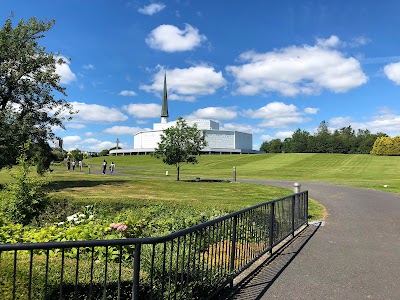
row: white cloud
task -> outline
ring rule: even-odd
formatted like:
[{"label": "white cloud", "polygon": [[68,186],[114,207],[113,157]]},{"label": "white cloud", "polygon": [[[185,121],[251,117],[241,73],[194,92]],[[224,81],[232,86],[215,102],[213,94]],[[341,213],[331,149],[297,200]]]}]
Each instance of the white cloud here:
[{"label": "white cloud", "polygon": [[101,141],[99,140],[94,138],[90,138],[83,141],[83,143],[89,144],[93,144],[98,143]]},{"label": "white cloud", "polygon": [[227,123],[220,127],[220,131],[221,130],[238,131],[248,133],[259,133],[265,131],[259,128],[248,124],[232,123]]},{"label": "white cloud", "polygon": [[353,121],[352,117],[348,116],[346,117],[335,117],[330,119],[329,121],[329,125],[332,126],[333,129],[346,127],[350,125]]},{"label": "white cloud", "polygon": [[83,65],[83,68],[87,70],[94,70],[95,69],[94,65],[90,64],[85,64],[87,65]]},{"label": "white cloud", "polygon": [[[222,75],[222,72],[216,72],[213,67],[200,65],[184,69],[177,68],[172,70],[167,70],[168,99],[173,100],[180,100],[192,102],[194,101],[196,96],[209,95],[214,94],[217,89],[225,86],[227,82]],[[163,91],[165,70],[162,67],[152,78],[153,83],[150,85],[141,85],[139,89],[154,93],[159,94]]]},{"label": "white cloud", "polygon": [[58,64],[56,64],[56,68],[55,72],[60,76],[60,83],[63,84],[68,84],[72,82],[77,80],[77,78],[75,74],[71,71],[70,66],[70,61],[64,57],[62,56],[57,57],[63,59],[64,63],[60,65]]},{"label": "white cloud", "polygon": [[393,63],[389,64],[384,67],[384,71],[385,75],[397,85],[400,85],[400,62],[396,63]]},{"label": "white cloud", "polygon": [[234,109],[230,108],[218,107],[208,107],[200,109],[199,109],[194,112],[185,119],[204,119],[223,120],[229,120],[233,119],[237,117],[237,113]]},{"label": "white cloud", "polygon": [[115,122],[124,121],[128,119],[128,117],[115,108],[111,108],[100,105],[94,104],[88,104],[80,102],[71,102],[74,110],[78,110],[79,112],[73,116],[74,121],[85,122],[95,122],[110,123]]},{"label": "white cloud", "polygon": [[317,45],[322,47],[325,48],[337,47],[339,45],[340,41],[338,37],[334,35],[333,34],[330,38],[326,39],[318,38],[317,41]]},{"label": "white cloud", "polygon": [[144,129],[138,127],[120,126],[113,126],[113,127],[105,129],[103,132],[104,133],[118,135],[132,135],[132,136],[136,133],[142,131],[144,131]]},{"label": "white cloud", "polygon": [[153,3],[149,5],[138,9],[138,12],[142,14],[148,15],[152,15],[157,13],[164,9],[166,6],[162,3]]},{"label": "white cloud", "polygon": [[92,132],[87,132],[86,131],[85,136],[92,136],[95,134]]},{"label": "white cloud", "polygon": [[115,147],[116,147],[116,143],[114,142],[107,141],[103,141],[96,144],[90,145],[87,148],[88,151],[100,151],[105,149],[109,149]]},{"label": "white cloud", "polygon": [[346,58],[344,54],[333,48],[338,42],[334,36],[326,40],[318,40],[317,45],[313,46],[304,45],[302,46],[292,46],[265,53],[258,53],[251,51],[240,54],[240,59],[245,63],[237,66],[227,66],[226,70],[234,76],[238,86],[236,93],[246,95],[252,95],[276,92],[284,96],[288,96],[292,97],[301,94],[312,95],[319,94],[323,89],[327,89],[337,93],[342,93],[366,83],[367,77],[362,71],[359,61],[352,57]]},{"label": "white cloud", "polygon": [[304,109],[304,112],[307,114],[316,114],[319,110],[319,108],[314,108],[308,107]]},{"label": "white cloud", "polygon": [[283,140],[286,138],[288,138],[292,137],[293,133],[293,131],[280,131],[275,134],[275,137]]},{"label": "white cloud", "polygon": [[65,144],[70,144],[79,143],[81,141],[81,137],[79,136],[67,136],[63,138],[64,145]]},{"label": "white cloud", "polygon": [[260,138],[261,141],[270,141],[275,138],[270,135],[261,135]]},{"label": "white cloud", "polygon": [[66,128],[80,129],[85,128],[85,125],[76,123],[71,123],[69,124],[64,125],[66,126]]},{"label": "white cloud", "polygon": [[145,40],[148,46],[155,49],[167,52],[187,51],[199,46],[204,41],[207,39],[206,36],[199,34],[198,28],[195,28],[188,24],[185,24],[185,28],[182,30],[172,25],[163,24],[159,26],[152,31]]},{"label": "white cloud", "polygon": [[299,124],[304,123],[308,121],[308,119],[304,118],[295,105],[291,104],[287,105],[281,102],[272,102],[256,110],[249,109],[242,112],[243,115],[254,119],[264,119],[259,126],[266,127],[273,127],[275,128],[286,127],[293,124]]},{"label": "white cloud", "polygon": [[119,94],[119,95],[124,96],[136,96],[137,94],[137,93],[131,90],[122,90]]},{"label": "white cloud", "polygon": [[123,109],[129,113],[131,115],[137,118],[152,118],[159,117],[161,114],[161,105],[153,103],[145,104],[137,103],[139,104],[130,104],[123,107]]}]

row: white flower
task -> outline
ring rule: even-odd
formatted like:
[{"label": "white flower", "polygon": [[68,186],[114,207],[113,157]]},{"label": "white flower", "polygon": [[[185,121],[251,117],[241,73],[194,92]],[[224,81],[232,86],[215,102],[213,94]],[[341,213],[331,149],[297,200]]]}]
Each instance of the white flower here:
[{"label": "white flower", "polygon": [[63,225],[65,223],[63,222],[59,222],[58,225]]},{"label": "white flower", "polygon": [[87,216],[84,214],[79,214],[79,217],[84,218]]}]

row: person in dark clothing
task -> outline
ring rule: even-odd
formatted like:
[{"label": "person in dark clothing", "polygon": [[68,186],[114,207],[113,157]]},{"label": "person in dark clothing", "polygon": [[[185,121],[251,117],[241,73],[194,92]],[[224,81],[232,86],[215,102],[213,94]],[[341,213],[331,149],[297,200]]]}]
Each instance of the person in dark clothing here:
[{"label": "person in dark clothing", "polygon": [[104,176],[106,174],[107,162],[105,159],[103,162],[102,168],[103,168],[102,174],[103,173]]}]

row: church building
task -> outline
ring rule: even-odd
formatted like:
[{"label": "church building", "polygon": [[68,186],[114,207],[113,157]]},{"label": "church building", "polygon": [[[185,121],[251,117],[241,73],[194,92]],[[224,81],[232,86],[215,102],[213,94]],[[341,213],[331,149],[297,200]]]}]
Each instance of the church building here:
[{"label": "church building", "polygon": [[[190,127],[196,124],[198,129],[205,131],[206,140],[208,145],[201,150],[205,154],[250,154],[259,153],[259,151],[252,150],[252,134],[237,131],[223,130],[219,130],[219,123],[212,120],[199,119],[197,120],[185,120]],[[164,85],[161,114],[161,123],[153,123],[153,130],[147,131],[139,132],[134,135],[134,149],[125,149],[111,150],[109,155],[140,155],[152,153],[157,148],[164,130],[168,128],[176,125],[176,121],[168,122],[168,109],[167,92],[166,75],[164,78]]]}]

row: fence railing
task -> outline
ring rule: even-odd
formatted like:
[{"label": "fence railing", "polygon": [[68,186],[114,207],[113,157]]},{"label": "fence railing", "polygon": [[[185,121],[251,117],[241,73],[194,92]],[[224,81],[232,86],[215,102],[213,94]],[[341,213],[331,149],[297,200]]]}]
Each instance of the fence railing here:
[{"label": "fence railing", "polygon": [[23,244],[0,244],[0,296],[4,299],[161,299],[201,299],[208,298],[222,288],[233,283],[233,278],[267,252],[272,252],[274,247],[291,235],[299,228],[307,223],[308,209],[308,191],[303,191],[289,196],[259,204],[163,237],[84,241],[58,242]]}]

